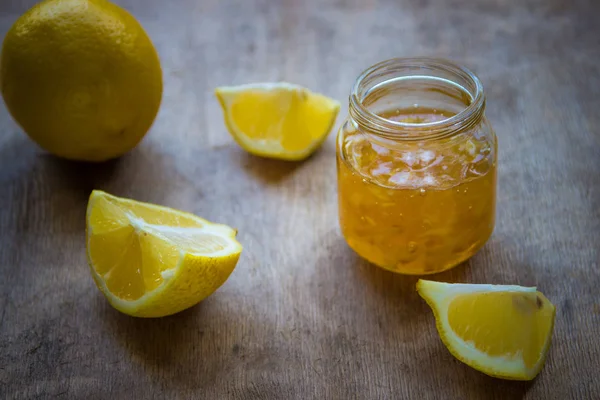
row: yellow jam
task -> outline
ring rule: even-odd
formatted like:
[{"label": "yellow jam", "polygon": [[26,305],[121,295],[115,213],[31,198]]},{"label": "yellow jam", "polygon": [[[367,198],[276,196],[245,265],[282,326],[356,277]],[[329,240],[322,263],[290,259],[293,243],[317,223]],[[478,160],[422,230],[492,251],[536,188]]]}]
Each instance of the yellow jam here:
[{"label": "yellow jam", "polygon": [[[347,123],[340,133],[337,153],[339,210],[341,230],[351,248],[367,260],[383,268],[407,274],[429,274],[449,269],[468,259],[484,245],[494,229],[496,188],[496,142],[486,132],[476,128],[444,138],[419,141],[388,140],[356,129],[353,125]],[[391,120],[419,124],[443,120],[453,116],[454,112],[417,107],[411,107],[378,113],[381,117]]]}]

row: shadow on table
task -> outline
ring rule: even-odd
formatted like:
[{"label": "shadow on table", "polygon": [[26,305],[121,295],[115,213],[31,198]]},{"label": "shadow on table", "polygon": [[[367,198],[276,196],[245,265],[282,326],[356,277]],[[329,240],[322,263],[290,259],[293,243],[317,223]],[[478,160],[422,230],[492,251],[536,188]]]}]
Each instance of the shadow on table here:
[{"label": "shadow on table", "polygon": [[[536,381],[513,381],[494,378],[484,374],[455,359],[444,346],[438,338],[430,346],[430,350],[425,352],[413,372],[416,377],[425,385],[441,389],[448,386],[453,395],[448,398],[498,399],[523,399]],[[452,382],[451,386],[444,382]]]},{"label": "shadow on table", "polygon": [[419,279],[453,283],[483,283],[506,284],[523,284],[518,277],[530,282],[531,269],[525,262],[515,260],[515,243],[507,238],[497,236],[490,239],[487,244],[470,259],[449,270],[429,275],[403,275],[380,268],[362,259],[346,245],[344,249],[358,273],[360,277],[370,285],[373,292],[380,294],[389,298],[404,302],[418,300],[422,302],[416,291],[416,284]]},{"label": "shadow on table", "polygon": [[[102,189],[117,195],[148,197],[143,195],[156,192],[155,187],[162,187],[161,193],[166,193],[176,180],[172,175],[177,173],[174,169],[164,167],[170,161],[149,143],[141,145],[119,158],[97,163],[71,161],[56,157],[40,149],[26,137],[14,136],[0,147],[0,159],[2,163],[2,170],[0,174],[0,184],[4,189],[5,196],[0,197],[0,213],[9,213],[5,220],[10,222],[4,228],[21,233],[31,233],[55,231],[61,229],[72,231],[75,224],[81,228],[85,222],[84,217],[88,199],[92,189]],[[73,215],[78,215],[78,221],[73,219]]]},{"label": "shadow on table", "polygon": [[[220,299],[215,295],[192,307],[173,315],[160,318],[136,318],[125,315],[112,308],[100,295],[94,308],[97,313],[98,323],[102,325],[105,333],[115,338],[118,346],[111,346],[110,351],[114,354],[120,346],[125,351],[119,364],[122,368],[128,368],[133,363],[141,366],[150,379],[183,389],[211,388],[215,383],[224,384],[235,370],[259,371],[269,366],[272,361],[272,349],[267,346],[254,348],[252,343],[261,340],[257,332],[266,328],[264,324],[258,323],[244,315],[233,313],[231,308],[220,302],[228,300]],[[276,335],[265,334],[265,340]]]},{"label": "shadow on table", "polygon": [[201,337],[205,334],[195,323],[196,318],[202,318],[204,305],[202,303],[173,315],[160,318],[139,318],[126,315],[112,308],[104,299],[99,297],[98,302],[94,305],[101,321],[110,333],[114,334],[120,343],[130,354],[143,360],[144,364],[164,369],[170,365],[183,367],[182,362],[189,359],[189,355],[197,337]]},{"label": "shadow on table", "polygon": [[314,156],[302,161],[290,161],[266,158],[253,155],[241,150],[233,153],[236,158],[239,165],[242,169],[254,177],[270,185],[276,185],[293,175],[295,171],[303,167],[304,163],[310,163]]},{"label": "shadow on table", "polygon": [[419,279],[423,279],[455,283],[465,281],[465,277],[469,276],[472,266],[472,262],[465,262],[450,270],[434,274],[418,276],[419,275],[402,275],[379,267],[367,261],[359,260],[357,262],[361,276],[371,285],[373,290],[386,296],[399,297],[398,300],[415,300],[419,298],[416,292],[416,284]]},{"label": "shadow on table", "polygon": [[[392,312],[396,315],[400,315],[404,322],[424,312],[429,308],[416,291],[416,284],[419,278],[452,282],[467,281],[472,269],[472,262],[467,262],[451,270],[441,273],[423,276],[404,275],[392,272],[376,266],[358,256],[346,243],[340,233],[336,230],[329,239],[321,239],[320,243],[328,242],[332,243],[328,249],[323,252],[323,256],[319,261],[317,270],[321,275],[325,270],[329,274],[334,274],[336,284],[343,287],[344,293],[351,293],[365,298],[366,302],[361,307],[369,306],[384,312]],[[327,281],[329,277],[319,275],[314,278],[320,281]],[[325,308],[331,306],[326,303]]]},{"label": "shadow on table", "polygon": [[[98,300],[104,303],[95,306],[98,313],[98,321],[104,325],[105,332],[114,337],[125,353],[118,363],[122,368],[126,368],[133,363],[141,366],[146,374],[150,376],[153,381],[166,382],[175,387],[186,389],[204,385],[208,381],[216,379],[223,367],[222,357],[216,348],[209,361],[201,356],[200,348],[205,332],[199,325],[198,320],[203,318],[205,305],[202,303],[173,315],[160,318],[138,318],[127,316],[114,309],[103,299]],[[114,353],[120,346],[114,346],[110,351]],[[207,368],[207,360],[211,368]]]},{"label": "shadow on table", "polygon": [[96,163],[90,163],[66,160],[52,155],[39,148],[36,144],[23,135],[19,135],[12,138],[0,148],[0,158],[3,168],[0,178],[0,184],[6,185],[18,180],[21,184],[40,185],[32,189],[43,189],[42,185],[46,183],[56,183],[64,187],[75,187],[87,188],[108,179],[117,168],[122,158]]}]

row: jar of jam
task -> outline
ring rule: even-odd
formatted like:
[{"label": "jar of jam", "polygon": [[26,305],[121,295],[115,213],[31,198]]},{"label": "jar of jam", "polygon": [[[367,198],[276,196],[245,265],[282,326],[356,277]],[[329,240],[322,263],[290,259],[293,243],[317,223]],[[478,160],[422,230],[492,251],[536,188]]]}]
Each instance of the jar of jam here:
[{"label": "jar of jam", "polygon": [[485,100],[482,84],[474,74],[465,68],[445,60],[426,58],[398,58],[385,61],[370,67],[359,76],[349,97],[349,116],[340,129],[337,138],[337,163],[339,214],[341,230],[349,246],[363,258],[385,269],[404,274],[430,274],[449,269],[468,259],[482,247],[492,234],[495,222],[497,151],[497,138],[484,114]]}]

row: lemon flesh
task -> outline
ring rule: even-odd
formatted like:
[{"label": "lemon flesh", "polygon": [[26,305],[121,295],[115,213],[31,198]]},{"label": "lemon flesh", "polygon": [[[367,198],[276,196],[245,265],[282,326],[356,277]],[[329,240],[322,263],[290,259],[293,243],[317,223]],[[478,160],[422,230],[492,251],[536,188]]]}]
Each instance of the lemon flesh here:
[{"label": "lemon flesh", "polygon": [[197,304],[218,289],[228,278],[234,269],[241,253],[242,247],[235,239],[237,231],[225,225],[212,223],[195,215],[165,207],[117,197],[96,189],[90,196],[87,213],[87,253],[92,275],[96,284],[112,306],[125,314],[142,317],[159,317],[176,313]]},{"label": "lemon flesh", "polygon": [[14,119],[31,139],[47,151],[57,156],[80,161],[102,161],[120,156],[134,148],[143,138],[153,123],[161,103],[163,84],[159,57],[150,39],[138,21],[124,9],[106,0],[47,0],[39,3],[23,14],[13,25],[4,38],[0,60],[0,89],[8,110]]},{"label": "lemon flesh", "polygon": [[543,367],[550,344],[555,316],[555,307],[544,295],[535,288],[505,285],[467,284],[453,284],[422,280],[417,282],[417,291],[433,310],[436,320],[437,329],[444,344],[456,358],[481,372],[494,377],[515,380],[532,380]]},{"label": "lemon flesh", "polygon": [[294,84],[281,82],[279,83],[258,83],[243,85],[218,87],[215,92],[223,111],[226,125],[231,135],[242,148],[252,154],[265,157],[287,160],[301,160],[313,154],[322,144],[334,125],[340,106],[337,101]]}]

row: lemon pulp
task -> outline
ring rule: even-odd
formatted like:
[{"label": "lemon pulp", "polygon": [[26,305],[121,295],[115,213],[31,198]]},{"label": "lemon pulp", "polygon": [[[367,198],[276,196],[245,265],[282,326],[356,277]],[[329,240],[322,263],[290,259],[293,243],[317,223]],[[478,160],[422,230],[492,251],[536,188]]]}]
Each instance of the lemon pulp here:
[{"label": "lemon pulp", "polygon": [[418,280],[417,289],[433,310],[438,331],[443,342],[454,356],[468,365],[486,374],[504,379],[527,380],[533,379],[542,369],[550,345],[555,315],[555,307],[542,293],[533,288],[505,285],[451,284],[422,280]]},{"label": "lemon pulp", "polygon": [[298,160],[308,157],[320,146],[331,130],[340,107],[338,102],[321,94],[315,93],[301,86],[283,82],[277,83],[258,83],[243,85],[218,87],[215,92],[223,111],[226,125],[230,133],[239,145],[250,153],[261,156],[289,160]]}]

